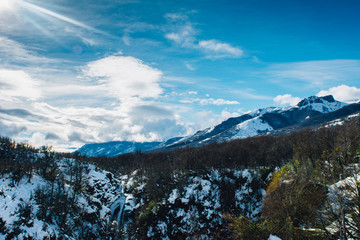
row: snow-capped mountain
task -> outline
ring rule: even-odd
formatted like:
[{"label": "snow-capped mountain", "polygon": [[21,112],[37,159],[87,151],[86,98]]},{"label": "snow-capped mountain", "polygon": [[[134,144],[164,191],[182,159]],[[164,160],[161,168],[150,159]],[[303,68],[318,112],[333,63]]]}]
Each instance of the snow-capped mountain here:
[{"label": "snow-capped mountain", "polygon": [[[131,152],[140,151],[153,151],[169,149],[188,146],[198,146],[213,142],[222,142],[236,139],[240,139],[268,133],[280,134],[288,132],[296,128],[300,128],[335,120],[336,119],[359,111],[360,103],[348,104],[337,101],[330,95],[321,97],[311,96],[300,101],[296,106],[280,108],[281,107],[270,107],[253,111],[240,116],[230,118],[215,126],[199,131],[192,135],[184,137],[172,138],[165,142],[147,142],[143,143],[133,142],[114,142],[86,144],[77,151],[88,156],[107,156],[109,157]],[[339,111],[344,108],[348,110]],[[330,113],[341,111],[335,114]]]},{"label": "snow-capped mountain", "polygon": [[167,148],[189,146],[197,146],[212,142],[221,142],[255,136],[261,134],[267,133],[272,131],[299,124],[304,121],[320,115],[335,111],[342,108],[348,104],[346,104],[335,100],[332,95],[321,97],[313,96],[306,98],[301,101],[294,107],[278,108],[271,107],[250,112],[241,116],[227,119],[218,125],[198,132],[191,136],[185,137],[174,143],[167,146]]}]

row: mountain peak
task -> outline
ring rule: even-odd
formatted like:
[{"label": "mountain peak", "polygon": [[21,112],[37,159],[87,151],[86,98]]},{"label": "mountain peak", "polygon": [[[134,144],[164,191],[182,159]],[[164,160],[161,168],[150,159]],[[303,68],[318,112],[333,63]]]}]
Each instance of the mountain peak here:
[{"label": "mountain peak", "polygon": [[316,111],[322,113],[327,113],[333,111],[334,111],[347,105],[347,104],[342,102],[336,101],[332,95],[328,95],[326,96],[322,96],[320,97],[316,96],[312,96],[304,99],[297,104],[297,107],[301,109],[306,109]]},{"label": "mountain peak", "polygon": [[315,103],[322,103],[326,102],[333,103],[335,102],[335,100],[332,95],[328,95],[326,96],[319,97],[317,96],[311,96],[300,101],[297,105],[298,107],[302,107]]}]

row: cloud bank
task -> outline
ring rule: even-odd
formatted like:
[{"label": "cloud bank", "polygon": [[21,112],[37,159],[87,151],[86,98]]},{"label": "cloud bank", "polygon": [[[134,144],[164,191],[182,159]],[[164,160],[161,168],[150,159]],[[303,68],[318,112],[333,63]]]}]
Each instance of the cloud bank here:
[{"label": "cloud bank", "polygon": [[118,140],[143,142],[164,140],[176,136],[183,135],[188,132],[188,127],[175,111],[176,105],[157,101],[164,91],[160,84],[163,73],[159,70],[148,65],[139,59],[127,56],[108,56],[88,63],[83,67],[79,75],[71,80],[64,78],[64,82],[60,81],[45,82],[31,75],[25,70],[0,69],[0,134],[15,138],[19,141],[25,141],[37,146],[46,144],[53,145],[56,150],[63,151],[71,151],[87,142],[102,142]]}]

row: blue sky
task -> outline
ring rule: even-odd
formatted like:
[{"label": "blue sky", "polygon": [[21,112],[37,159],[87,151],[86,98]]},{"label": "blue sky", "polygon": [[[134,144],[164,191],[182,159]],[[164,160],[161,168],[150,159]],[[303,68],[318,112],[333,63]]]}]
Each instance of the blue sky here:
[{"label": "blue sky", "polygon": [[48,144],[61,151],[70,151],[85,143],[117,140],[146,141],[164,140],[172,137],[186,135],[220,122],[229,117],[262,107],[294,105],[302,98],[312,95],[333,94],[338,101],[349,101],[360,98],[360,62],[359,1],[294,0],[290,1],[246,0],[199,1],[91,0],[0,0],[0,134],[37,145]]}]

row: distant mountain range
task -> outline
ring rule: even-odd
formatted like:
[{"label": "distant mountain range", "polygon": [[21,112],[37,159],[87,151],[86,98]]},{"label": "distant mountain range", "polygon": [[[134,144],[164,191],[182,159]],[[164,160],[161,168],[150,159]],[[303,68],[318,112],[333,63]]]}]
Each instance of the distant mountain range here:
[{"label": "distant mountain range", "polygon": [[89,157],[100,156],[104,156],[111,157],[127,153],[135,152],[139,151],[144,152],[155,149],[159,149],[171,144],[177,141],[183,137],[178,137],[170,139],[165,142],[141,142],[119,141],[115,141],[100,143],[92,143],[86,144],[77,150],[77,152],[84,154]]},{"label": "distant mountain range", "polygon": [[107,156],[109,157],[131,152],[140,151],[155,151],[166,150],[174,148],[192,146],[199,146],[213,142],[221,142],[250,137],[263,134],[269,134],[276,135],[285,134],[298,129],[315,126],[336,120],[350,115],[360,111],[360,103],[347,104],[342,102],[337,101],[330,95],[322,97],[312,96],[302,100],[295,107],[277,108],[271,107],[250,112],[240,116],[230,118],[215,126],[199,131],[192,135],[184,137],[179,137],[170,139],[165,142],[146,142],[142,143],[136,142],[123,142],[125,141],[86,144],[76,151],[89,156]]}]

